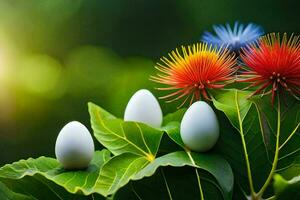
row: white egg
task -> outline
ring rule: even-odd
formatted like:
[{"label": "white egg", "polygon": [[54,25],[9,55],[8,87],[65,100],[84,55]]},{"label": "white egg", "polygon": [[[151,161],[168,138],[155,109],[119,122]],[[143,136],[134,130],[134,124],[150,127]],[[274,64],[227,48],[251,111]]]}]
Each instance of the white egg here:
[{"label": "white egg", "polygon": [[55,153],[58,160],[64,167],[66,169],[83,169],[87,167],[92,159],[94,152],[94,145],[93,140],[89,131],[84,125],[76,121],[72,121],[65,125],[60,132],[57,138],[55,148]]},{"label": "white egg", "polygon": [[199,101],[192,104],[188,109],[184,115],[182,119],[180,130],[181,137],[184,143],[189,149],[200,152],[205,152],[212,148],[216,143],[219,137],[219,126],[217,118],[213,110],[205,101]]},{"label": "white egg", "polygon": [[155,127],[160,127],[163,119],[163,116],[161,108],[157,100],[151,92],[145,89],[141,89],[134,94],[129,101],[126,107],[124,117],[124,121],[132,121],[141,122],[149,125]]}]

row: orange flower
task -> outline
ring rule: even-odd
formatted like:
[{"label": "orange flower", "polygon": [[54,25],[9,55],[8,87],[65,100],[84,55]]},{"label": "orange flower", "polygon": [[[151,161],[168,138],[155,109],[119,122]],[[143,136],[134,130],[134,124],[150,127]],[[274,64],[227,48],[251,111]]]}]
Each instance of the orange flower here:
[{"label": "orange flower", "polygon": [[162,63],[157,63],[156,68],[160,72],[155,76],[150,76],[152,81],[167,85],[167,87],[157,89],[162,90],[173,90],[173,92],[165,96],[161,97],[161,99],[170,99],[166,102],[171,102],[179,99],[184,98],[183,102],[181,103],[179,107],[183,106],[190,98],[190,104],[195,100],[200,100],[202,96],[207,100],[211,99],[208,93],[208,89],[214,89],[223,88],[228,82],[234,78],[233,75],[236,70],[234,67],[236,60],[235,55],[231,53],[226,49],[218,48],[217,47],[213,48],[212,46],[205,43],[199,43],[186,47],[182,46],[180,53],[178,49],[168,54],[169,58],[164,57],[160,59]]},{"label": "orange flower", "polygon": [[252,95],[261,94],[259,93],[265,94],[272,93],[272,103],[274,103],[274,97],[276,96],[277,92],[283,89],[289,92],[294,96],[300,93],[300,41],[299,36],[292,36],[288,39],[285,33],[281,39],[279,34],[272,33],[265,36],[261,37],[257,45],[252,45],[244,49],[244,53],[241,55],[242,59],[246,66],[245,72],[241,74],[242,82],[250,82],[249,88],[259,86]]}]

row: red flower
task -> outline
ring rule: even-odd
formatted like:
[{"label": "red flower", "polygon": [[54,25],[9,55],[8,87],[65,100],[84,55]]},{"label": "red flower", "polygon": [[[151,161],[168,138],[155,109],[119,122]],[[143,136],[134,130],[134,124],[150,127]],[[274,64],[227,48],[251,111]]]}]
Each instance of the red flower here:
[{"label": "red flower", "polygon": [[206,100],[210,99],[207,89],[212,89],[223,88],[229,80],[233,80],[233,75],[236,70],[234,68],[236,61],[235,55],[230,53],[227,49],[216,48],[212,48],[212,46],[205,43],[200,43],[185,47],[183,45],[181,54],[178,49],[168,54],[169,58],[164,57],[160,59],[162,63],[157,63],[156,69],[160,71],[156,76],[151,76],[151,80],[167,85],[169,87],[161,88],[157,88],[160,90],[174,90],[173,92],[165,96],[161,97],[161,99],[172,99],[166,102],[171,102],[179,99],[184,98],[183,102],[179,107],[183,106],[189,98],[190,100],[190,104],[195,100],[200,100],[202,95]]},{"label": "red flower", "polygon": [[272,93],[272,103],[274,103],[274,97],[276,96],[277,92],[283,89],[289,92],[296,97],[300,92],[299,88],[300,84],[300,43],[299,36],[292,36],[288,39],[286,34],[284,34],[281,40],[279,34],[272,33],[260,38],[258,44],[254,44],[243,50],[242,59],[248,69],[240,76],[243,77],[242,82],[249,82],[251,83],[249,87],[253,87],[258,86],[258,89],[251,95],[261,94],[259,93],[265,94]]}]

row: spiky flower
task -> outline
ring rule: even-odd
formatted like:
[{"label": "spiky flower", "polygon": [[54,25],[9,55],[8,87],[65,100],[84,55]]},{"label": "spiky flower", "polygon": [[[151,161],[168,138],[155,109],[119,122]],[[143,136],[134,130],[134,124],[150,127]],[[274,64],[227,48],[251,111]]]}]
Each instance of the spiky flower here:
[{"label": "spiky flower", "polygon": [[249,46],[249,48],[244,49],[244,52],[241,56],[247,70],[241,75],[242,79],[241,81],[251,83],[248,87],[253,87],[258,86],[257,90],[252,95],[261,94],[265,94],[272,93],[272,103],[274,102],[274,98],[278,91],[285,90],[289,92],[296,97],[300,94],[300,41],[299,36],[290,36],[289,39],[285,33],[281,39],[279,34],[272,33],[260,38],[258,44]]},{"label": "spiky flower", "polygon": [[264,32],[262,28],[256,24],[250,23],[245,26],[242,24],[237,23],[239,22],[235,22],[233,29],[232,29],[228,23],[225,26],[221,25],[217,25],[213,26],[214,31],[216,35],[214,35],[211,33],[206,31],[203,35],[201,40],[208,43],[222,47],[220,46],[226,47],[233,51],[237,52],[242,48],[256,41],[260,36],[264,34]]},{"label": "spiky flower", "polygon": [[189,98],[190,104],[195,100],[199,100],[203,97],[207,100],[211,99],[207,89],[212,89],[223,88],[229,81],[233,79],[233,75],[235,72],[235,67],[236,59],[234,54],[230,53],[230,51],[226,49],[222,49],[214,47],[205,43],[199,43],[186,47],[182,46],[181,51],[177,49],[168,54],[170,56],[161,58],[161,63],[157,63],[156,68],[160,72],[155,76],[151,76],[151,80],[166,85],[167,87],[157,89],[162,90],[170,90],[174,91],[165,96],[161,97],[161,99],[167,99],[167,102],[171,102],[183,98],[183,101],[179,107],[183,106]]}]

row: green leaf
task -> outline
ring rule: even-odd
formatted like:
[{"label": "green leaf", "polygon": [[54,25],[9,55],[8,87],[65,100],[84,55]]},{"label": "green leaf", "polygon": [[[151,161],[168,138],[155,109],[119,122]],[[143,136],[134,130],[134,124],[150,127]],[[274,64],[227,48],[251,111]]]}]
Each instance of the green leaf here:
[{"label": "green leaf", "polygon": [[137,174],[135,175],[134,180],[142,179],[144,177],[148,177],[154,174],[158,167],[165,166],[171,166],[176,167],[189,166],[198,168],[207,171],[213,175],[216,179],[225,193],[227,193],[227,197],[229,198],[232,191],[233,185],[233,174],[230,165],[224,159],[219,156],[210,154],[203,154],[192,152],[190,156],[194,159],[192,161],[188,154],[189,153],[182,151],[174,152],[163,156],[156,159],[143,169]]},{"label": "green leaf", "polygon": [[[299,127],[300,123],[300,102],[288,94],[280,95],[281,107],[280,111],[281,115],[280,125],[279,148],[280,148],[278,162],[276,172],[281,173],[281,171],[285,171],[292,166],[295,165],[296,160],[300,155],[300,147],[299,143],[300,137],[300,131]],[[277,136],[276,138],[277,118],[277,105],[270,105],[270,98],[262,98],[255,101],[254,102],[259,117],[259,121],[261,125],[261,132],[263,136],[263,141],[270,161],[272,161],[274,156],[275,147]]]},{"label": "green leaf", "polygon": [[140,180],[132,181],[124,187],[119,190],[114,196],[114,200],[132,199],[130,200],[137,199],[149,200],[154,199],[171,199],[175,200],[190,199],[201,199],[200,197],[199,188],[198,184],[196,170],[199,175],[201,182],[201,187],[203,191],[204,195],[204,199],[224,200],[223,193],[218,183],[215,179],[209,172],[191,167],[187,166],[179,167],[173,167],[168,166],[164,167],[160,167],[151,177],[146,177]]},{"label": "green leaf", "polygon": [[286,198],[293,199],[299,199],[300,197],[300,157],[296,157],[298,158],[287,168],[278,172],[279,174],[275,174],[274,178],[274,182],[273,184],[277,200],[278,199],[282,199]]},{"label": "green leaf", "polygon": [[[241,91],[233,89],[229,90],[224,90],[214,96],[213,102],[216,108],[224,113],[229,120],[234,129],[227,124],[227,120],[222,115],[218,114],[220,126],[220,138],[215,149],[229,161],[236,175],[236,182],[240,185],[236,187],[241,187],[249,195],[249,186],[244,151],[242,145],[242,139],[244,140],[247,148],[247,152],[249,157],[251,170],[254,182],[254,186],[257,190],[262,186],[270,170],[270,160],[268,156],[260,126],[258,115],[255,107],[252,101],[248,100],[248,97],[251,93],[247,91]],[[242,128],[243,134],[241,131],[241,126]],[[239,196],[238,198],[243,198]]]},{"label": "green leaf", "polygon": [[0,168],[0,180],[10,188],[17,192],[29,194],[38,199],[41,199],[40,194],[48,194],[50,200],[51,195],[53,199],[66,199],[75,198],[73,194],[80,194],[89,195],[95,192],[93,189],[94,188],[98,178],[100,169],[104,163],[110,158],[110,152],[106,150],[96,151],[92,161],[88,168],[85,170],[69,171],[71,170],[64,170],[57,160],[53,158],[42,157],[35,159],[30,158],[26,160],[21,160],[12,164],[8,164]]},{"label": "green leaf", "polygon": [[91,118],[91,122],[95,137],[98,141],[115,155],[119,155],[127,152],[146,157],[149,160],[153,160],[158,150],[159,146],[163,133],[163,131],[153,128],[142,123],[132,122],[124,122],[123,120],[114,118],[101,108],[93,103],[89,103],[89,110]]},{"label": "green leaf", "polygon": [[104,195],[105,196],[107,196],[114,193],[120,188],[127,184],[133,176],[134,175],[149,163],[149,162],[145,157],[141,157],[141,156],[129,153],[125,153],[120,155],[116,156],[111,159],[105,164],[101,170],[98,180],[100,181],[98,181],[93,189],[94,190]]},{"label": "green leaf", "polygon": [[287,179],[291,179],[295,177],[295,176],[299,176],[300,174],[300,156],[296,158],[293,163],[286,168],[282,170],[277,171],[283,178]]},{"label": "green leaf", "polygon": [[[222,114],[218,113],[219,120],[221,128],[221,135],[215,150],[226,158],[231,165],[235,173],[236,183],[240,183],[236,187],[236,194],[239,187],[247,194],[249,194],[249,186],[246,167],[244,151],[242,145],[242,139],[244,140],[249,158],[252,176],[255,190],[258,191],[265,181],[270,171],[275,149],[277,121],[277,112],[276,107],[271,104],[269,95],[263,98],[247,99],[251,93],[247,91],[241,91],[232,89],[221,91],[214,96],[213,102],[216,108],[224,113],[234,128],[228,126],[227,121]],[[293,99],[286,97],[282,105],[280,145],[284,144],[299,122],[299,116],[300,104]],[[282,148],[279,155],[279,160],[277,170],[279,171],[289,166],[294,160],[296,156],[300,154],[299,142],[299,132],[296,130],[294,135],[289,140]],[[269,187],[264,196],[272,196],[272,189]],[[244,196],[237,196],[234,198],[244,199]],[[241,134],[241,126],[243,130],[243,134]]]},{"label": "green leaf", "polygon": [[276,199],[281,199],[283,200],[288,199],[300,199],[300,175],[293,178],[289,180],[284,179],[281,175],[277,174],[275,174],[274,179],[274,188],[276,196]]},{"label": "green leaf", "polygon": [[234,127],[239,130],[239,119],[237,114],[239,113],[242,123],[252,105],[251,101],[247,100],[247,98],[251,93],[246,91],[230,90],[223,90],[226,92],[218,93],[218,94],[214,96],[213,102],[215,107],[219,110],[223,111]]},{"label": "green leaf", "polygon": [[184,148],[185,146],[181,138],[180,133],[180,124],[183,116],[186,111],[186,109],[180,109],[173,113],[171,113],[165,116],[163,121],[163,125],[161,129],[166,132],[170,139],[181,147]]},{"label": "green leaf", "polygon": [[[213,198],[218,200],[218,194],[220,194],[221,199],[231,199],[233,187],[233,174],[230,166],[227,161],[217,155],[193,153],[189,154],[183,151],[177,151],[157,158],[136,174],[132,179],[136,180],[131,184],[135,185],[128,188],[132,191],[134,186],[134,192],[142,199],[150,199],[149,194],[152,199],[166,199],[170,196],[174,199],[182,199],[183,195],[187,199],[196,199],[200,198],[197,180],[197,175],[193,169],[196,168],[201,170],[200,178],[205,198],[209,199]],[[121,189],[119,195],[117,192],[117,199],[122,199],[121,196],[128,196],[128,191],[126,194],[123,188]],[[166,183],[168,186],[168,191],[166,188]],[[174,171],[174,167],[178,169]],[[149,188],[152,188],[149,193]],[[190,191],[190,194],[185,192]],[[152,191],[154,187],[156,190]],[[190,166],[187,168],[184,166]]]},{"label": "green leaf", "polygon": [[175,113],[170,113],[165,116],[163,120],[163,127],[169,124],[169,123],[176,122],[181,122],[182,119],[187,109],[183,108],[181,109],[180,109],[174,112]]},{"label": "green leaf", "polygon": [[181,147],[184,148],[185,148],[185,146],[182,140],[180,133],[180,122],[173,121],[175,122],[171,122],[166,125],[167,126],[162,127],[162,131],[163,129],[167,134],[171,140]]},{"label": "green leaf", "polygon": [[0,182],[0,199],[3,200],[33,200],[35,199],[31,197],[23,194],[17,193],[16,193],[12,191],[8,188],[4,184]]},{"label": "green leaf", "polygon": [[[294,161],[300,154],[300,148],[299,144],[300,136],[300,104],[298,100],[288,94],[280,95],[281,107],[280,133],[279,142],[280,150],[277,171],[284,170],[291,165]],[[277,105],[271,105],[270,98],[261,98],[254,101],[255,106],[259,117],[259,121],[261,125],[261,131],[266,150],[268,151],[269,156],[269,160],[272,160],[275,149],[276,136],[277,120]]]}]

